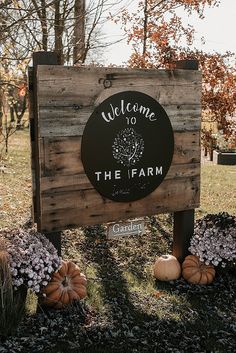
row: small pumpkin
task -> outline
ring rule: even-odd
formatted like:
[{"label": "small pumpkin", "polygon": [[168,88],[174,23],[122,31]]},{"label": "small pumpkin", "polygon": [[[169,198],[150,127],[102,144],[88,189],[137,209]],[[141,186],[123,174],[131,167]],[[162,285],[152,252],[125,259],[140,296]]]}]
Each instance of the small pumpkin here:
[{"label": "small pumpkin", "polygon": [[215,274],[215,270],[213,265],[207,265],[203,262],[201,262],[199,258],[197,256],[193,255],[188,255],[185,259],[182,265],[182,275],[184,279],[190,283],[195,284],[209,284],[214,280]]},{"label": "small pumpkin", "polygon": [[175,256],[171,255],[163,255],[158,258],[157,259],[154,266],[154,275],[158,280],[165,281],[175,280],[179,278],[181,273],[181,267],[179,262]]},{"label": "small pumpkin", "polygon": [[60,269],[52,275],[51,281],[48,284],[42,291],[44,298],[42,302],[43,305],[52,306],[55,308],[61,308],[68,304],[72,303],[75,300],[79,300],[84,298],[87,294],[86,287],[87,281],[85,275],[81,273],[79,267],[71,261],[62,261],[62,265]]}]

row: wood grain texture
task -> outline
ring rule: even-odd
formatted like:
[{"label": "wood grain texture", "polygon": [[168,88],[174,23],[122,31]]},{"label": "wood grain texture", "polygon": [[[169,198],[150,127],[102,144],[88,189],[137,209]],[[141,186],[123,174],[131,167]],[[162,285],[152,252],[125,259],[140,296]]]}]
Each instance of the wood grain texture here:
[{"label": "wood grain texture", "polygon": [[[82,136],[86,122],[96,107],[104,100],[115,93],[132,90],[136,91],[140,91],[149,95],[158,101],[165,109],[169,117],[175,131],[196,130],[200,128],[200,114],[201,108],[200,104],[201,90],[201,73],[196,71],[173,70],[175,71],[159,70],[110,69],[102,68],[83,68],[52,66],[40,66],[38,70],[39,114],[40,137],[70,136]],[[111,84],[111,88],[105,88],[103,82],[109,78]]]},{"label": "wood grain texture", "polygon": [[[76,108],[72,103],[72,105],[63,107],[48,107],[40,106],[39,110],[40,118],[39,124],[40,126],[40,136],[44,137],[77,136],[82,136],[85,125],[88,119],[91,115],[94,109],[94,106]],[[200,105],[176,104],[174,105],[162,105],[170,119],[172,126],[175,131],[190,131],[200,129]]]},{"label": "wood grain texture", "polygon": [[[41,138],[40,142],[41,160],[41,177],[64,175],[71,175],[80,174],[84,172],[80,154],[81,146],[81,137],[74,137]],[[199,131],[192,131],[190,132],[174,132],[174,138],[175,144],[172,164],[184,164],[200,162],[200,140]]]},{"label": "wood grain texture", "polygon": [[[200,155],[201,73],[197,71],[176,70],[172,71],[160,70],[137,70],[131,69],[62,67],[53,66],[37,66],[38,137],[40,170],[40,199],[41,209],[39,229],[46,232],[53,232],[72,227],[103,223],[141,216],[192,209],[199,206],[200,172]],[[103,100],[116,93],[128,90],[140,91],[149,95],[158,101],[166,111],[173,127],[175,144],[172,164],[166,177],[162,183],[153,193],[142,199],[131,203],[115,202],[104,198],[94,189],[84,172],[80,154],[82,134],[87,121],[94,110]],[[104,83],[105,79],[109,81],[110,88],[105,88]]]},{"label": "wood grain texture", "polygon": [[[43,196],[58,193],[71,192],[83,190],[93,189],[93,187],[85,174],[81,173],[82,174],[62,175],[59,174],[55,176],[43,177],[41,179],[41,191]],[[200,167],[199,163],[193,163],[191,164],[186,164],[172,165],[169,170],[165,180],[182,178],[186,178],[199,177],[200,175]]]},{"label": "wood grain texture", "polygon": [[104,223],[112,221],[116,221],[129,218],[168,212],[172,212],[182,210],[184,204],[184,209],[191,209],[199,206],[199,177],[186,178],[166,180],[152,193],[143,199],[130,203],[126,203],[114,202],[104,198],[94,190],[79,190],[72,193],[68,192],[46,195],[42,197],[42,208],[44,212],[42,216],[42,230],[53,231],[74,227],[78,225],[83,226],[87,225]]}]

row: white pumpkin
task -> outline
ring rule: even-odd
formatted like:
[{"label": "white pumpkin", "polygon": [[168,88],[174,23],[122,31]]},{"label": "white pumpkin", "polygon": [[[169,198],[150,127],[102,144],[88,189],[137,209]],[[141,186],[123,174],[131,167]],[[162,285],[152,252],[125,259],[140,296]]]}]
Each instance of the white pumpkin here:
[{"label": "white pumpkin", "polygon": [[159,257],[157,259],[154,266],[154,275],[158,280],[162,281],[166,281],[175,280],[179,278],[181,274],[181,266],[179,262],[175,256],[166,254]]}]

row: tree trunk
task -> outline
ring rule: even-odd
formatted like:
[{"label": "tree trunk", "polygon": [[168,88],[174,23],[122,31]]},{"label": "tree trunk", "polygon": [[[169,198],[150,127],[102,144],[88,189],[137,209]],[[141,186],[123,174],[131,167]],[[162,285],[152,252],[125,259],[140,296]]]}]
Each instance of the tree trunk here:
[{"label": "tree trunk", "polygon": [[[27,103],[27,97],[25,94],[25,96],[21,98],[21,103],[20,105],[18,101],[18,103],[14,104],[14,108],[16,116],[16,129],[18,130],[22,128],[23,127],[22,123],[22,119],[26,110],[27,106],[26,101]],[[20,110],[19,108],[20,106]]]},{"label": "tree trunk", "polygon": [[42,11],[41,12],[42,16],[40,22],[41,20],[42,34],[42,40],[43,50],[46,51],[48,50],[48,33],[47,22],[46,9],[46,5],[45,0],[41,0]]},{"label": "tree trunk", "polygon": [[145,0],[144,11],[144,16],[143,33],[143,52],[142,50],[143,57],[146,53],[147,45],[147,33],[148,17],[147,4],[147,0]]},{"label": "tree trunk", "polygon": [[55,0],[54,3],[55,12],[54,23],[55,44],[55,51],[57,54],[58,59],[58,63],[59,65],[63,65],[64,63],[63,44],[62,40],[63,32],[64,27],[61,13],[60,12],[60,5],[61,1],[59,0]]},{"label": "tree trunk", "polygon": [[74,32],[73,51],[73,64],[83,63],[84,61],[85,49],[85,0],[75,0],[74,11],[75,22],[74,25]]},{"label": "tree trunk", "polygon": [[3,118],[3,110],[2,112],[3,108],[3,95],[1,89],[0,91],[0,131],[1,133],[1,129],[3,124],[2,120]]},{"label": "tree trunk", "polygon": [[10,121],[12,124],[15,120],[14,107],[12,106],[10,106]]},{"label": "tree trunk", "polygon": [[38,2],[36,0],[32,0],[32,2],[34,6],[36,12],[41,25],[42,33],[42,49],[45,51],[49,50],[48,49],[48,32],[47,21],[46,4],[45,0],[41,0],[39,5]]}]

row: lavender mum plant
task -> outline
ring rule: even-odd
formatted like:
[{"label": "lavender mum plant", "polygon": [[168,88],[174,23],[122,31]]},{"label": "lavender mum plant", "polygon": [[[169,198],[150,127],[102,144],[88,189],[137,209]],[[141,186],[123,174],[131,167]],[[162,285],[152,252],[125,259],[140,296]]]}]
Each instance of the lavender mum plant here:
[{"label": "lavender mum plant", "polygon": [[42,287],[46,286],[50,280],[52,274],[60,268],[61,260],[58,256],[55,247],[41,234],[33,230],[14,229],[12,230],[5,229],[0,232],[0,237],[4,237],[8,241],[6,249],[9,255],[9,264],[11,271],[13,288],[16,290],[23,285],[37,293],[39,293]]},{"label": "lavender mum plant", "polygon": [[216,266],[220,265],[224,267],[229,263],[236,261],[236,217],[232,216],[225,212],[217,214],[209,214],[204,217],[196,222],[194,229],[194,234],[191,240],[189,251],[194,255],[198,256],[202,262]]}]

